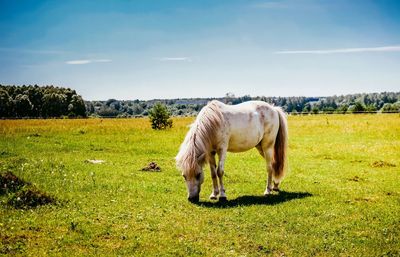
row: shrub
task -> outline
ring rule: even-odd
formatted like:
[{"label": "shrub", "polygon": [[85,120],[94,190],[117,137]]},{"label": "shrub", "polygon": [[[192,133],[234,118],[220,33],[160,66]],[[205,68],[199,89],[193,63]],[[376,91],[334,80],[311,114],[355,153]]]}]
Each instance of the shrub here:
[{"label": "shrub", "polygon": [[170,114],[167,109],[166,106],[158,102],[154,105],[152,109],[148,110],[150,111],[148,112],[152,128],[157,130],[162,129],[171,128],[172,126],[172,121],[170,118]]},{"label": "shrub", "polygon": [[357,102],[353,105],[349,106],[348,111],[348,112],[353,113],[361,113],[365,112],[366,108],[365,109],[365,105],[360,102]]},{"label": "shrub", "polygon": [[316,106],[314,106],[311,111],[312,111],[313,114],[318,114],[319,112],[319,108]]},{"label": "shrub", "polygon": [[381,112],[389,113],[392,112],[400,112],[400,102],[397,102],[392,104],[390,103],[385,103],[381,109]]},{"label": "shrub", "polygon": [[344,105],[339,106],[336,111],[336,113],[345,114],[348,110],[348,106],[346,104],[342,104]]}]

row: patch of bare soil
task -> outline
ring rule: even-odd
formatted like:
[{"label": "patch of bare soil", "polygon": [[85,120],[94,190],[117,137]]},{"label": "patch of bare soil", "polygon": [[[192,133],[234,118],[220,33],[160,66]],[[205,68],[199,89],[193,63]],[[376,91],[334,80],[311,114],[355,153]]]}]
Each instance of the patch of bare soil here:
[{"label": "patch of bare soil", "polygon": [[364,181],[365,179],[358,176],[354,176],[354,177],[349,179],[349,181],[360,182],[360,181]]},{"label": "patch of bare soil", "polygon": [[17,176],[10,172],[6,172],[8,173],[0,174],[0,194],[8,194],[7,204],[15,208],[24,208],[22,209],[33,208],[41,205],[57,203],[55,198],[40,190],[30,183],[25,181]]},{"label": "patch of bare soil", "polygon": [[161,171],[161,167],[155,162],[150,162],[149,164],[141,169],[143,171],[159,172]]},{"label": "patch of bare soil", "polygon": [[396,165],[388,162],[382,161],[376,161],[372,163],[371,166],[375,168],[388,167],[396,167]]},{"label": "patch of bare soil", "polygon": [[17,176],[10,172],[8,172],[4,174],[0,174],[0,195],[11,193],[15,192],[22,188],[23,186],[28,185],[30,184],[19,178]]},{"label": "patch of bare soil", "polygon": [[51,204],[56,203],[56,201],[53,197],[42,191],[33,186],[29,186],[23,188],[11,196],[7,202],[9,205],[14,207],[15,208],[20,208],[24,209],[29,208],[33,208],[42,205]]}]

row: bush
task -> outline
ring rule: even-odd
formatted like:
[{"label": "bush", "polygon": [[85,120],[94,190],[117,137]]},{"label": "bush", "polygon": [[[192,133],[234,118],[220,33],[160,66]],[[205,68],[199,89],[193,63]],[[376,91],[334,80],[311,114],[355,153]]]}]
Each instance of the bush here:
[{"label": "bush", "polygon": [[312,111],[313,114],[318,114],[319,112],[319,108],[316,106],[314,106],[311,111]]},{"label": "bush", "polygon": [[357,102],[353,105],[349,106],[348,111],[348,112],[353,113],[362,113],[366,111],[366,109],[365,105],[360,102]]},{"label": "bush", "polygon": [[387,113],[396,112],[400,112],[400,102],[397,102],[392,104],[390,103],[385,103],[382,108],[381,111],[382,112]]},{"label": "bush", "polygon": [[170,114],[167,109],[166,106],[158,102],[154,105],[152,109],[148,112],[151,124],[153,129],[158,129],[156,130],[170,128],[172,127],[172,121],[170,118]]},{"label": "bush", "polygon": [[348,111],[348,106],[346,104],[342,104],[344,105],[339,106],[336,110],[335,112],[337,113],[344,114]]}]

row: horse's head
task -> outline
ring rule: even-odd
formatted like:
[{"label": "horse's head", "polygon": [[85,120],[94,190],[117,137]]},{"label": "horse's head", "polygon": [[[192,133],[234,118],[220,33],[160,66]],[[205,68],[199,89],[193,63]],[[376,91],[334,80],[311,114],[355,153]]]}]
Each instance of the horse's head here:
[{"label": "horse's head", "polygon": [[208,137],[206,137],[207,131],[202,131],[201,126],[196,123],[190,127],[191,128],[187,134],[183,143],[181,144],[179,152],[175,158],[176,160],[177,168],[181,170],[186,183],[188,194],[188,200],[192,202],[198,202],[202,183],[204,179],[203,168],[204,164],[207,162],[207,158],[206,154],[210,149],[209,145],[210,145]]},{"label": "horse's head", "polygon": [[188,196],[188,200],[191,202],[198,202],[199,200],[199,195],[201,190],[201,186],[204,180],[204,176],[203,169],[200,165],[196,165],[195,171],[185,172],[185,170],[182,174],[185,180],[186,186],[187,186]]}]

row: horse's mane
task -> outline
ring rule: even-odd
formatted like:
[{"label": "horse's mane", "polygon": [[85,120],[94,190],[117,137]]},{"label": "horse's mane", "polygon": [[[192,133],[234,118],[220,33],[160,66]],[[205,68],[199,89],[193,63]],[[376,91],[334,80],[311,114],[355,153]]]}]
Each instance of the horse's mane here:
[{"label": "horse's mane", "polygon": [[208,160],[211,149],[216,138],[216,134],[223,123],[223,117],[218,104],[219,102],[214,100],[210,102],[201,110],[186,136],[175,159],[178,167],[182,170],[183,174],[191,177],[198,174],[195,174],[197,165],[203,166]]}]

